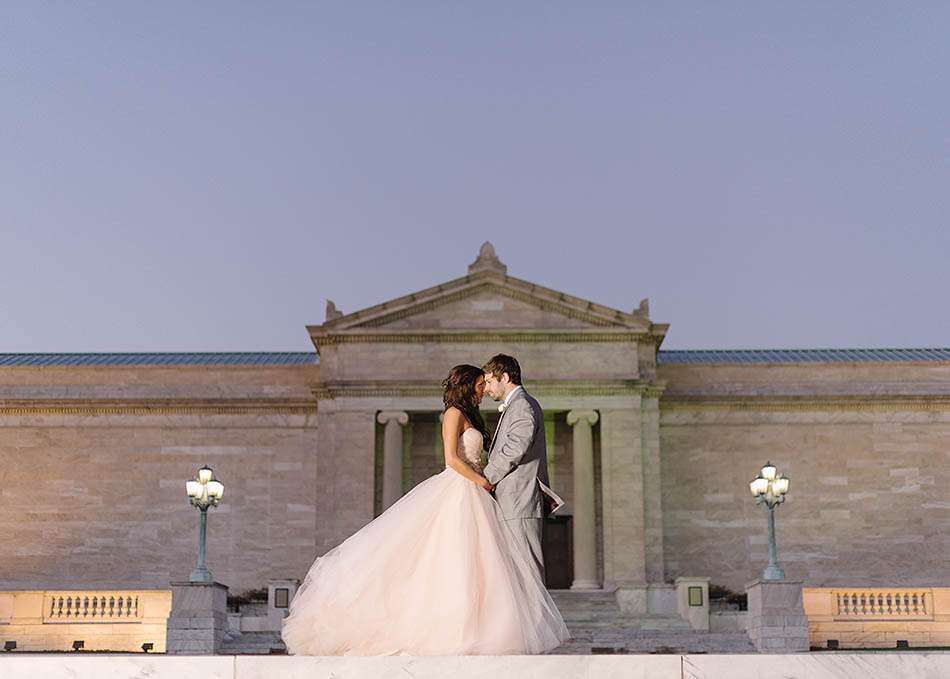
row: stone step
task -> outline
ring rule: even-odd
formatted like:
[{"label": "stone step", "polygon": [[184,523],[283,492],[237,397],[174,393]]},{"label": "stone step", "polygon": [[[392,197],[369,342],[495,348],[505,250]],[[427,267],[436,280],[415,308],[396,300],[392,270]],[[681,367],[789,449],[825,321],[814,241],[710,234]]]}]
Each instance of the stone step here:
[{"label": "stone step", "polygon": [[286,654],[286,648],[278,632],[245,632],[225,640],[218,654],[223,655],[257,655]]},{"label": "stone step", "polygon": [[648,653],[672,654],[747,653],[756,653],[746,634],[733,634],[651,630],[647,631],[597,630],[592,633],[588,630],[574,633],[574,638],[550,653],[556,655],[571,654],[582,655],[603,653],[626,654]]}]

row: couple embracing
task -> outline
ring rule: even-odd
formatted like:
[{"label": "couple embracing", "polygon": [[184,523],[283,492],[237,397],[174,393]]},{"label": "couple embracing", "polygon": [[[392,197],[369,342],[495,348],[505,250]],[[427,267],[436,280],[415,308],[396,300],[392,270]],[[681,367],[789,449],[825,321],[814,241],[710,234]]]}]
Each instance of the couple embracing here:
[{"label": "couple embracing", "polygon": [[[543,653],[568,640],[569,633],[544,584],[541,536],[543,517],[561,502],[548,486],[544,421],[540,404],[522,387],[520,366],[515,358],[500,353],[482,367],[460,365],[453,368],[443,383],[445,407],[442,424],[446,469],[416,486],[372,522],[315,561],[294,598],[281,632],[290,654],[315,655],[490,655]],[[494,437],[489,434],[478,407],[485,394],[502,404]]]}]

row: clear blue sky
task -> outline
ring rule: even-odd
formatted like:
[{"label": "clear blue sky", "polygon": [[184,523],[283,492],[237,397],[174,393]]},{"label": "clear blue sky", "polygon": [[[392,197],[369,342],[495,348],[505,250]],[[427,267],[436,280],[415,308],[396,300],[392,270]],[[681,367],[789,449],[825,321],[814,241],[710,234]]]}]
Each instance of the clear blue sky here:
[{"label": "clear blue sky", "polygon": [[0,351],[308,350],[305,324],[322,322],[326,297],[348,312],[462,275],[483,240],[491,239],[513,275],[626,310],[650,296],[653,320],[672,323],[665,348],[949,346],[950,333],[950,4],[944,2],[440,3],[29,2],[0,4]]}]

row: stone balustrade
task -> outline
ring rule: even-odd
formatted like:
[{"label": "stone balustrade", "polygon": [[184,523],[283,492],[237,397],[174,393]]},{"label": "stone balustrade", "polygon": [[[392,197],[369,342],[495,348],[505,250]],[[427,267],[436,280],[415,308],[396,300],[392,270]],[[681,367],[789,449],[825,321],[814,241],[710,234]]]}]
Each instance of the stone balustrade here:
[{"label": "stone balustrade", "polygon": [[16,651],[72,651],[75,641],[83,641],[83,650],[94,651],[143,652],[143,644],[152,643],[151,652],[162,653],[166,648],[166,626],[171,607],[171,592],[167,590],[127,590],[55,591],[23,590],[0,592],[0,642],[16,641]]},{"label": "stone balustrade", "polygon": [[844,620],[861,619],[866,620],[889,619],[895,618],[902,619],[933,620],[932,600],[933,596],[931,589],[899,590],[863,589],[857,590],[834,591],[836,618]]},{"label": "stone balustrade", "polygon": [[103,623],[130,622],[139,617],[138,603],[139,599],[138,593],[121,592],[47,592],[44,596],[44,609],[43,623],[99,622]]},{"label": "stone balustrade", "polygon": [[803,601],[809,625],[809,642],[812,647],[863,648],[930,647],[950,645],[950,588],[920,587],[916,588],[804,588]]}]

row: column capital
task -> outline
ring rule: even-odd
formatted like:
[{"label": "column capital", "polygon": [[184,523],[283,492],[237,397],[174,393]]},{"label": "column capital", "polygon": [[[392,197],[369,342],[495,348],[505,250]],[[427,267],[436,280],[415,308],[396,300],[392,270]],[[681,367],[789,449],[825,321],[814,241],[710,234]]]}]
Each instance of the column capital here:
[{"label": "column capital", "polygon": [[579,422],[584,421],[589,425],[594,425],[598,420],[599,416],[596,410],[572,410],[567,413],[567,424],[573,426]]},{"label": "column capital", "polygon": [[391,421],[394,421],[403,426],[408,423],[408,414],[404,411],[382,411],[377,416],[377,422],[384,425]]}]

